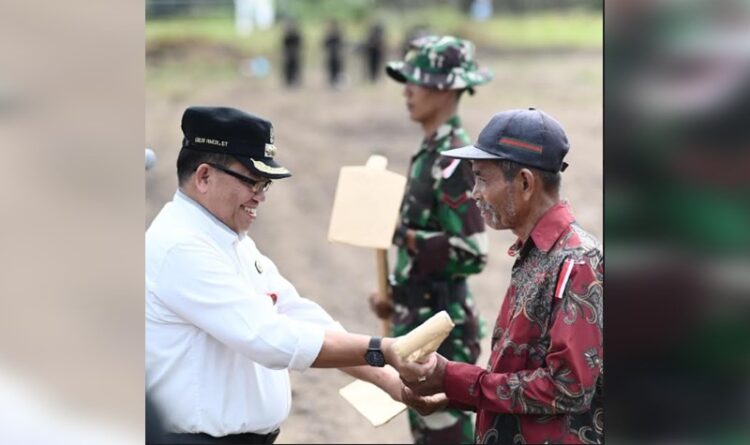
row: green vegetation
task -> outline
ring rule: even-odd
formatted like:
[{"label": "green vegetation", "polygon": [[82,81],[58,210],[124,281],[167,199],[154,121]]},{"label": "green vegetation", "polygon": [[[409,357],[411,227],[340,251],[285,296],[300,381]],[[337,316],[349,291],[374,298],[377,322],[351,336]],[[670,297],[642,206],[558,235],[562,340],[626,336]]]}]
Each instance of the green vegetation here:
[{"label": "green vegetation", "polygon": [[[305,63],[312,63],[321,58],[321,43],[328,19],[335,17],[341,20],[346,40],[353,46],[363,40],[371,23],[377,19],[386,24],[387,44],[392,54],[396,53],[409,29],[416,26],[428,26],[432,31],[471,39],[484,54],[499,51],[577,50],[601,50],[603,34],[601,11],[586,9],[559,11],[533,12],[509,15],[497,11],[492,19],[485,22],[473,22],[454,8],[445,7],[424,9],[384,10],[373,13],[367,0],[359,0],[351,2],[296,2],[292,16],[306,18],[299,20],[305,43]],[[204,80],[211,81],[236,77],[240,60],[261,56],[269,58],[272,64],[277,63],[283,23],[279,22],[268,30],[257,30],[245,38],[236,34],[231,10],[209,10],[207,14],[147,20],[146,27],[147,84],[170,90],[179,89],[173,82]],[[317,10],[307,10],[315,3]]]},{"label": "green vegetation", "polygon": [[[448,34],[461,35],[475,40],[477,44],[494,48],[525,49],[553,48],[586,49],[599,49],[602,44],[602,14],[595,11],[576,10],[563,12],[542,12],[519,15],[496,15],[489,21],[477,23],[471,21],[452,8],[434,8],[429,10],[409,11],[402,13],[386,11],[376,17],[386,22],[389,44],[398,45],[409,27],[417,25],[429,25],[434,31]],[[281,31],[280,23],[268,30],[257,31],[247,38],[240,38],[235,32],[233,18],[226,13],[203,18],[187,17],[146,21],[146,36],[147,48],[176,42],[200,40],[205,43],[232,47],[246,55],[274,52],[277,48]],[[325,20],[312,18],[301,23],[308,47],[317,47],[324,31]],[[346,35],[351,40],[359,40],[365,35],[369,20],[364,18],[357,20],[344,22]]]},{"label": "green vegetation", "polygon": [[467,30],[467,37],[472,39],[479,45],[490,47],[499,47],[521,49],[561,48],[570,49],[601,49],[603,40],[602,15],[580,12],[570,13],[550,13],[514,16],[496,16],[490,21],[479,24],[463,25],[463,29]]}]

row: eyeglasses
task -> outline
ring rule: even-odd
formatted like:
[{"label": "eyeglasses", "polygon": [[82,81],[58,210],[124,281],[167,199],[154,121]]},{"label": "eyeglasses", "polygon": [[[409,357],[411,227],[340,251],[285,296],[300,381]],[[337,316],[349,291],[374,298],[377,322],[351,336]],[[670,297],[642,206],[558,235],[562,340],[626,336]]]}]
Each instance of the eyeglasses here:
[{"label": "eyeglasses", "polygon": [[271,185],[273,181],[259,181],[243,175],[216,163],[207,163],[212,167],[234,177],[247,185],[251,187],[254,192],[267,192]]}]

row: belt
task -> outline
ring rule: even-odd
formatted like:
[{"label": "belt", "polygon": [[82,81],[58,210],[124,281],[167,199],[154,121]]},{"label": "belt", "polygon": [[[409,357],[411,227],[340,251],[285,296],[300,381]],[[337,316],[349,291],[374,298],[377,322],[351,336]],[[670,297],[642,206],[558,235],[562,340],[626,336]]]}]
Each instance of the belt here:
[{"label": "belt", "polygon": [[158,442],[159,444],[170,445],[184,444],[185,445],[208,445],[217,444],[234,445],[257,444],[273,444],[280,432],[278,428],[274,431],[267,434],[243,433],[216,437],[203,433],[170,433],[164,434],[163,441]]},{"label": "belt", "polygon": [[446,309],[451,302],[458,301],[466,295],[467,291],[466,279],[462,278],[454,280],[436,280],[430,281],[408,282],[398,285],[392,285],[393,301],[413,308],[422,307],[430,307],[437,311]]}]

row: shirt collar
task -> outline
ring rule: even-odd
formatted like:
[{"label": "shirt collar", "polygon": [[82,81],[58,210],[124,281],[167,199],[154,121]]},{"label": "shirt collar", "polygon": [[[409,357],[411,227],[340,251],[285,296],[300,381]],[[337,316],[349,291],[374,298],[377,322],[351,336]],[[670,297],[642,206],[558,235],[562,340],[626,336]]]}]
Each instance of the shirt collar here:
[{"label": "shirt collar", "polygon": [[[561,201],[550,208],[537,222],[531,232],[529,237],[537,248],[545,253],[548,252],[575,219],[567,202]],[[520,252],[524,244],[519,238],[508,250],[508,255],[515,256]]]},{"label": "shirt collar", "polygon": [[427,150],[433,149],[438,146],[438,142],[451,135],[456,129],[461,127],[461,121],[458,115],[454,115],[439,127],[430,135],[424,138],[423,143],[423,148]]},{"label": "shirt collar", "polygon": [[178,189],[174,196],[173,202],[199,218],[197,220],[219,244],[226,245],[230,245],[243,240],[246,235],[244,232],[239,234],[230,228],[199,203],[180,190]]}]

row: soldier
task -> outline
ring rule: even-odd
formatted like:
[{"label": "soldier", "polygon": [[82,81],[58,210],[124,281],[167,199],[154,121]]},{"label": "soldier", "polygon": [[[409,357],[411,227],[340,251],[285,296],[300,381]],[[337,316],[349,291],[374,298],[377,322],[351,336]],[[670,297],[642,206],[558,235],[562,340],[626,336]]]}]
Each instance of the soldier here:
[{"label": "soldier", "polygon": [[300,82],[301,53],[303,44],[303,40],[298,27],[295,21],[291,19],[286,23],[282,42],[283,52],[283,64],[284,82],[287,87],[297,86]]},{"label": "soldier", "polygon": [[365,64],[365,70],[367,79],[374,84],[378,79],[382,71],[382,66],[385,43],[384,42],[384,27],[382,23],[376,23],[371,27],[367,37],[363,44],[363,56]]},{"label": "soldier", "polygon": [[[492,73],[478,68],[474,60],[474,44],[454,37],[427,36],[414,40],[403,61],[389,62],[386,68],[387,74],[398,82],[405,83],[404,94],[410,118],[422,127],[424,136],[421,146],[411,160],[408,182],[400,210],[400,221],[393,240],[398,249],[396,265],[391,278],[392,303],[380,299],[375,293],[370,295],[371,308],[381,318],[393,317],[393,335],[400,335],[410,331],[435,313],[445,309],[457,325],[439,349],[440,354],[460,362],[475,363],[479,355],[482,326],[466,282],[467,276],[481,272],[486,262],[487,240],[481,215],[471,198],[473,180],[470,163],[442,157],[440,153],[446,150],[467,145],[471,142],[457,114],[460,97],[467,89],[472,95],[475,87],[491,80]],[[422,418],[415,410],[409,410],[409,421],[415,443],[473,443],[473,422],[470,414],[457,410],[441,411]]]},{"label": "soldier", "polygon": [[331,87],[338,88],[342,86],[342,76],[344,68],[344,59],[343,54],[344,44],[344,40],[340,26],[336,20],[331,20],[328,25],[328,28],[324,37],[323,45],[326,55],[326,70],[328,74],[328,82]]}]

